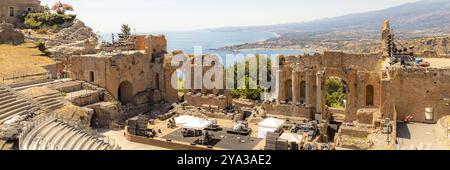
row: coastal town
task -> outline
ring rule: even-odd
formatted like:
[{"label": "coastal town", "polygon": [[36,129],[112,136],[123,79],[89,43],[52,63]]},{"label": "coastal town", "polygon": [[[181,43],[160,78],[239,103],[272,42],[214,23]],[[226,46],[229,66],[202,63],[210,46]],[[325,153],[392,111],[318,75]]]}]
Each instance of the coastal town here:
[{"label": "coastal town", "polygon": [[[122,32],[113,37],[111,42],[102,41],[97,34],[74,14],[67,14],[75,8],[63,2],[58,2],[51,7],[45,6],[38,0],[0,0],[0,113],[0,150],[7,150],[446,150],[450,149],[450,58],[448,37],[441,36],[421,38],[407,41],[400,39],[392,28],[397,24],[387,19],[382,23],[378,23],[377,41],[370,41],[370,47],[363,50],[348,50],[336,48],[329,48],[299,55],[279,55],[265,60],[258,56],[243,63],[246,67],[240,72],[237,64],[231,68],[221,63],[217,56],[209,54],[198,55],[185,53],[181,50],[168,51],[169,40],[163,35],[149,35],[134,33],[128,25],[122,25]],[[256,78],[250,72],[254,66],[257,75],[261,75],[263,69],[268,69],[268,75]],[[248,90],[250,84],[257,86],[256,90]],[[260,43],[255,48],[270,47]],[[266,87],[265,81],[270,81],[270,87]],[[241,47],[223,47],[234,49]],[[238,88],[242,83],[245,88]],[[239,82],[244,77],[244,83]]]}]

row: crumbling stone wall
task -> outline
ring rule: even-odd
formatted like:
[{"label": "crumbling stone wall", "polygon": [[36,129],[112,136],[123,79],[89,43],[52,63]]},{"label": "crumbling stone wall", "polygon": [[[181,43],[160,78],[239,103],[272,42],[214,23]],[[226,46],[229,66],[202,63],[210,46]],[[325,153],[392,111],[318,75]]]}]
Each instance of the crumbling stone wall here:
[{"label": "crumbling stone wall", "polygon": [[[70,58],[70,75],[72,79],[86,81],[108,90],[116,99],[120,99],[119,88],[123,82],[131,83],[131,91],[130,98],[134,100],[134,96],[141,92],[152,90],[157,90],[162,92],[162,100],[170,102],[174,102],[177,100],[176,91],[170,84],[171,77],[170,77],[175,70],[168,65],[164,65],[164,59],[162,62],[158,62],[152,58],[154,53],[143,53],[143,51],[136,52],[130,51],[131,52],[115,53],[102,53],[87,55],[74,56]],[[147,36],[145,40],[147,41],[146,46],[159,53],[164,53],[166,49],[165,42],[165,38],[162,36]],[[136,101],[131,102],[136,104]],[[156,42],[150,41],[155,40]]]},{"label": "crumbling stone wall", "polygon": [[212,94],[208,95],[197,94],[187,93],[185,96],[185,100],[186,100],[188,105],[191,106],[201,107],[204,106],[209,106],[218,107],[218,109],[224,109],[227,107],[232,105],[228,99],[223,95],[221,96],[217,96]]},{"label": "crumbling stone wall", "polygon": [[[0,23],[5,22],[13,24],[17,24],[19,20],[19,18],[28,12],[41,12],[43,8],[42,8],[40,0],[3,0],[1,1],[0,2]],[[12,9],[13,11],[10,10]],[[12,16],[10,15],[13,14]]]},{"label": "crumbling stone wall", "polygon": [[[378,108],[381,106],[380,95],[380,65],[385,59],[379,54],[349,54],[341,52],[326,52],[320,54],[297,56],[280,56],[279,60],[281,64],[274,66],[273,70],[277,70],[277,80],[279,84],[278,89],[278,95],[274,95],[277,102],[293,106],[302,104],[308,106],[312,109],[313,114],[325,114],[324,106],[326,102],[326,88],[325,81],[331,77],[338,77],[345,81],[348,86],[347,101],[347,106],[345,111],[346,121],[351,122],[357,119],[356,113],[359,108]],[[366,94],[367,86],[371,86],[372,102],[368,105],[366,102],[367,95]],[[278,107],[275,109],[269,109],[267,114],[284,114],[278,110],[284,110]],[[293,112],[295,107],[289,110]]]},{"label": "crumbling stone wall", "polygon": [[291,117],[300,117],[308,119],[313,119],[313,112],[311,107],[298,106],[294,105],[279,105],[268,103],[264,104],[263,104],[262,108],[263,107],[267,113],[275,115],[279,115]]},{"label": "crumbling stone wall", "polygon": [[427,69],[419,68],[397,68],[389,71],[390,79],[383,84],[383,89],[382,94],[387,101],[383,106],[384,113],[389,113],[394,104],[398,113],[398,119],[403,120],[409,115],[414,115],[413,121],[421,122],[425,121],[425,108],[433,108],[434,114],[434,122],[450,113],[450,107],[445,103],[445,99],[449,97],[450,93],[450,70],[446,69],[435,69],[431,68]]}]

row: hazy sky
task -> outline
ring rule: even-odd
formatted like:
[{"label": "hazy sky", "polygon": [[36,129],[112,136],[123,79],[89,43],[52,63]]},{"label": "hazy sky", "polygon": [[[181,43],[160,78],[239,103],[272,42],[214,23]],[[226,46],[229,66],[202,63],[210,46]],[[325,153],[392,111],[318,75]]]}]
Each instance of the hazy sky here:
[{"label": "hazy sky", "polygon": [[[162,31],[171,31],[190,30],[231,26],[267,25],[283,23],[300,22],[355,13],[382,9],[410,2],[414,2],[418,0],[62,0],[62,1],[73,5],[78,18],[82,20],[96,31],[107,32],[117,32],[120,28],[121,24],[126,23],[139,32]],[[40,0],[45,4],[52,4],[59,0]]]}]

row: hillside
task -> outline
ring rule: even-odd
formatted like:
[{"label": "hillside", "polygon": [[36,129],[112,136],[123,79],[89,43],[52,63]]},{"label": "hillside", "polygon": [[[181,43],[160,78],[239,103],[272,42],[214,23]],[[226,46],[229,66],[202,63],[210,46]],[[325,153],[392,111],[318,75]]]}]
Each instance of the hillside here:
[{"label": "hillside", "polygon": [[[238,46],[228,47],[233,49],[246,48],[326,48],[338,49],[344,46],[349,46],[344,41],[351,43],[360,43],[355,46],[364,46],[364,44],[374,44],[379,38],[379,31],[384,20],[389,19],[396,34],[400,39],[411,39],[427,37],[442,36],[450,34],[450,0],[425,0],[417,2],[405,4],[398,6],[377,11],[373,11],[348,15],[309,22],[255,27],[229,28],[218,29],[217,31],[234,30],[267,30],[279,33],[282,36],[271,39],[265,42],[253,43]],[[366,49],[362,51],[372,51]]]}]

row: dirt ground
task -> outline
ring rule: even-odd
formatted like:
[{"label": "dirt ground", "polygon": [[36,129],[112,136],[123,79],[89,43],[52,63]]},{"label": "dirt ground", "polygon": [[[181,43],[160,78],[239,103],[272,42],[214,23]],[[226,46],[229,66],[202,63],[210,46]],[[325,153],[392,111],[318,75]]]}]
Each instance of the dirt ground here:
[{"label": "dirt ground", "polygon": [[109,137],[110,139],[114,139],[115,143],[119,145],[121,148],[121,150],[168,150],[168,149],[155,146],[137,143],[128,141],[124,136],[124,130],[115,130],[99,129],[98,131],[101,135]]},{"label": "dirt ground", "polygon": [[399,123],[397,127],[398,132],[397,136],[398,142],[398,149],[403,150],[448,150],[449,148],[438,144],[437,137],[435,132],[436,124],[413,123],[406,124],[404,123]]},{"label": "dirt ground", "polygon": [[[2,77],[9,77],[26,75],[40,73],[45,73],[46,71],[42,66],[53,64],[55,64],[55,61],[45,56],[41,56],[42,53],[37,49],[33,43],[24,43],[24,44],[13,46],[15,45],[10,45],[4,44],[0,45],[0,81],[3,81]],[[8,83],[7,81],[3,83]]]}]

